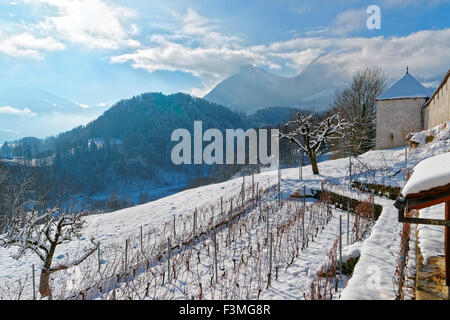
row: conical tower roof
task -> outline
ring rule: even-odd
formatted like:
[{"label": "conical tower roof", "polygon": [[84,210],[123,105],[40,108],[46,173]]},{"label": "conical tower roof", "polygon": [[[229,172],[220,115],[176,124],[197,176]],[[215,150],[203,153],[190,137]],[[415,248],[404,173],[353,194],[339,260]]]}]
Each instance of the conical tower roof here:
[{"label": "conical tower roof", "polygon": [[385,100],[407,98],[430,98],[430,90],[425,87],[418,81],[407,71],[405,75],[398,81],[381,95],[376,100]]}]

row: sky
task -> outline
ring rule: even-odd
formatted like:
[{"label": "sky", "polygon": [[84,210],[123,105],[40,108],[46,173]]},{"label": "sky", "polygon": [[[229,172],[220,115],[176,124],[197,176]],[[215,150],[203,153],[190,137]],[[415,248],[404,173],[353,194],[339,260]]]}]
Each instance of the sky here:
[{"label": "sky", "polygon": [[[348,80],[356,70],[372,65],[383,67],[389,77],[400,77],[408,65],[411,74],[424,81],[437,81],[450,67],[450,0],[385,0],[373,1],[351,0],[309,0],[305,1],[283,0],[200,0],[194,1],[164,0],[0,0],[0,86],[17,85],[42,89],[87,107],[110,105],[120,100],[145,92],[175,93],[180,91],[201,97],[221,81],[239,70],[242,65],[250,64],[284,76],[294,76],[300,73],[307,65],[320,58],[337,77]],[[381,29],[369,29],[366,22],[370,15],[366,10],[371,4],[380,7]]]}]

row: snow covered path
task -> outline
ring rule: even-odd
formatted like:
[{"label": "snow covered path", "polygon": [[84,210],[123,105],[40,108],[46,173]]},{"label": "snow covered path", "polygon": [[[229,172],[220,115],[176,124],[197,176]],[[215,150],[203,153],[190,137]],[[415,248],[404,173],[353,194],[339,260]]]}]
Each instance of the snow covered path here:
[{"label": "snow covered path", "polygon": [[362,247],[361,254],[359,261],[356,265],[352,276],[342,294],[341,299],[366,299],[370,300],[389,299],[395,299],[395,293],[393,283],[393,278],[396,267],[396,262],[399,251],[400,244],[399,231],[402,225],[398,221],[398,211],[393,205],[394,201],[383,200],[378,199],[377,204],[383,204],[383,211],[372,230],[371,234]]}]

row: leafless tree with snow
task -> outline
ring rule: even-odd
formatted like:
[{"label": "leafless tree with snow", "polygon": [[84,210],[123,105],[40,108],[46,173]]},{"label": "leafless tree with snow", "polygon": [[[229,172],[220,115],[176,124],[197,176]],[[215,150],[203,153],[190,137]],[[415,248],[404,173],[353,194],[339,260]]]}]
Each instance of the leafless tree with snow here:
[{"label": "leafless tree with snow", "polygon": [[53,265],[53,259],[57,246],[61,244],[65,241],[69,241],[81,236],[81,231],[85,223],[83,218],[84,212],[67,213],[61,212],[56,208],[43,213],[36,211],[32,211],[23,215],[13,216],[9,226],[8,232],[0,236],[0,245],[6,247],[17,246],[19,249],[15,257],[17,259],[21,258],[27,251],[31,251],[38,256],[43,263],[40,278],[39,290],[42,297],[47,297],[51,298],[51,290],[49,282],[51,274],[57,271],[64,270],[81,263],[97,250],[97,245],[92,238],[92,248],[86,248],[84,254],[77,259],[64,264]]},{"label": "leafless tree with snow", "polygon": [[334,114],[322,120],[312,114],[304,116],[299,113],[297,113],[296,117],[287,122],[280,131],[280,139],[286,139],[291,142],[296,144],[299,148],[309,156],[314,174],[319,174],[319,171],[317,163],[317,156],[322,146],[342,137],[345,128],[347,127],[348,123],[342,119],[339,114]]},{"label": "leafless tree with snow", "polygon": [[375,67],[367,67],[364,69],[356,72],[353,76],[352,82],[350,86],[337,96],[332,105],[331,113],[339,113],[349,124],[345,131],[347,139],[335,146],[336,151],[346,155],[351,154],[355,156],[365,152],[374,147],[375,143],[376,129],[375,131],[376,109],[375,107],[376,99],[385,89],[386,77],[383,69]]}]

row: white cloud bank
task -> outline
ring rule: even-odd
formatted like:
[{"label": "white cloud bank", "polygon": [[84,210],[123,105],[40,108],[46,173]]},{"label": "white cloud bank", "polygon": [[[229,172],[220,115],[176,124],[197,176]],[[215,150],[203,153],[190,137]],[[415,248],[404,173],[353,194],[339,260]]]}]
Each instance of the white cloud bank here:
[{"label": "white cloud bank", "polygon": [[[301,72],[310,62],[321,63],[326,71],[339,81],[348,81],[354,72],[366,66],[379,66],[385,68],[388,74],[394,76],[402,75],[407,65],[415,75],[429,77],[444,73],[449,68],[448,59],[450,52],[450,29],[421,31],[400,37],[340,37],[336,38],[324,37],[314,37],[296,38],[286,41],[275,42],[267,45],[245,46],[240,38],[226,36],[216,32],[210,21],[189,9],[185,16],[177,16],[179,24],[166,28],[166,33],[152,36],[152,45],[139,48],[133,52],[111,57],[111,63],[129,63],[135,68],[140,68],[152,73],[157,70],[182,71],[195,75],[203,80],[204,87],[192,89],[192,94],[201,96],[226,77],[234,73],[244,64],[250,64],[276,69],[288,67],[294,70],[291,75]],[[351,21],[356,16],[362,15],[359,11],[345,13],[339,24],[343,29],[340,33],[350,32],[355,26],[351,24],[346,26],[346,21]]]},{"label": "white cloud bank", "polygon": [[151,45],[139,48],[134,52],[112,57],[110,61],[114,63],[122,63],[129,62],[135,68],[139,68],[151,72],[158,70],[180,71],[192,74],[202,79],[204,83],[204,88],[194,89],[193,94],[198,95],[205,93],[220,80],[239,69],[243,64],[250,64],[268,67],[272,69],[278,69],[282,67],[270,60],[265,53],[242,45],[242,40],[237,37],[224,35],[218,32],[210,20],[197,14],[194,10],[188,9],[185,15],[173,14],[176,23],[164,26],[166,32],[162,34],[155,34],[150,37]]},{"label": "white cloud bank", "polygon": [[38,115],[38,114],[31,111],[30,109],[26,108],[22,110],[9,106],[0,106],[0,114],[13,115],[23,117],[29,117],[27,118],[33,117]]},{"label": "white cloud bank", "polygon": [[116,49],[128,46],[139,46],[139,42],[131,38],[138,32],[137,26],[133,24],[125,24],[129,19],[137,16],[134,10],[121,6],[110,5],[101,0],[24,0],[24,2],[36,5],[47,5],[57,10],[57,15],[47,17],[34,27],[44,33],[55,34],[59,37],[73,43],[81,44],[90,48],[97,48]]},{"label": "white cloud bank", "polygon": [[[385,68],[389,75],[399,76],[408,65],[413,74],[428,77],[444,73],[449,68],[448,59],[450,52],[450,29],[438,30],[426,30],[399,37],[375,37],[369,38],[344,36],[362,27],[364,12],[359,10],[349,10],[336,17],[335,21],[326,29],[329,37],[318,31],[319,36],[296,37],[286,41],[275,42],[263,45],[246,45],[244,39],[219,32],[219,22],[203,17],[190,8],[183,14],[173,13],[172,22],[156,26],[160,33],[150,35],[145,44],[141,43],[134,39],[138,32],[138,26],[128,22],[138,13],[125,7],[111,4],[103,0],[20,0],[39,9],[47,7],[51,9],[49,15],[33,25],[26,25],[23,32],[18,34],[0,34],[0,51],[11,56],[42,58],[44,52],[65,50],[69,43],[79,44],[87,48],[120,49],[123,54],[110,56],[110,63],[128,63],[134,68],[146,70],[151,73],[158,70],[181,71],[199,77],[203,83],[202,87],[192,89],[191,95],[202,96],[223,79],[239,70],[242,65],[249,64],[281,71],[285,75],[294,75],[303,71],[311,62],[323,64],[325,70],[340,81],[348,81],[353,72],[366,66],[376,65]],[[397,0],[384,0],[392,6],[401,4]],[[423,0],[409,0],[414,4]],[[340,37],[331,37],[333,33]]]},{"label": "white cloud bank", "polygon": [[10,37],[4,40],[0,40],[0,51],[10,56],[15,57],[24,57],[31,58],[42,59],[42,51],[58,51],[65,50],[66,46],[61,42],[55,39],[48,36],[39,38],[35,37],[33,34],[27,33],[22,33]]},{"label": "white cloud bank", "polygon": [[44,9],[50,9],[51,14],[34,23],[21,22],[17,24],[17,29],[21,32],[6,32],[0,33],[0,52],[13,57],[21,57],[42,59],[45,52],[54,51],[61,51],[67,49],[67,44],[77,44],[87,48],[116,49],[134,47],[140,47],[140,42],[132,38],[138,33],[138,27],[128,21],[136,16],[136,12],[126,7],[108,4],[102,0],[22,0],[21,2],[29,5],[37,12],[49,12]]}]

